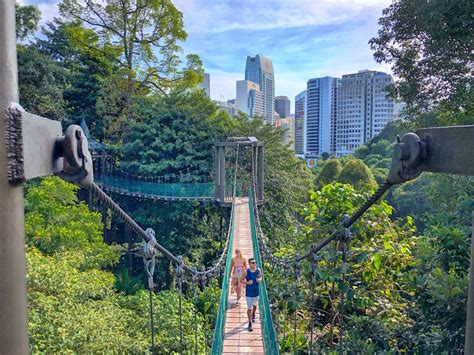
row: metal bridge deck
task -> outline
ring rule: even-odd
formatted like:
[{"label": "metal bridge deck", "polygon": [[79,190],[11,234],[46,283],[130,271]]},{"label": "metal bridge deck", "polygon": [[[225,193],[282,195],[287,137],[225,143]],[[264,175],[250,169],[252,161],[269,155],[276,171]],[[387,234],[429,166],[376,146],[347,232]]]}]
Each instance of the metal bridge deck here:
[{"label": "metal bridge deck", "polygon": [[[240,304],[236,306],[236,294],[231,294],[229,289],[229,297],[228,308],[226,312],[225,335],[224,334],[223,354],[264,354],[263,341],[261,327],[259,310],[257,307],[256,317],[256,321],[253,325],[253,332],[247,331],[248,322],[247,313],[247,308],[245,300],[245,291],[243,291]],[[239,248],[244,256],[247,260],[254,255],[253,250],[251,236],[250,221],[249,198],[236,198],[235,207],[234,233],[233,248],[232,252],[235,256],[235,249]]]}]

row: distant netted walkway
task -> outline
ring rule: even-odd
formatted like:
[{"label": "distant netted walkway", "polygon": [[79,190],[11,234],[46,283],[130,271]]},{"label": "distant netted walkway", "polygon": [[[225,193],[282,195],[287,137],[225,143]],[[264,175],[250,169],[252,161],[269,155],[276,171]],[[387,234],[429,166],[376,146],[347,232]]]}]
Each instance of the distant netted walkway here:
[{"label": "distant netted walkway", "polygon": [[146,181],[118,176],[112,175],[95,176],[95,182],[104,189],[110,191],[131,196],[160,200],[179,201],[179,200],[202,201],[213,201],[214,197],[214,191],[215,187],[213,182],[203,183],[187,183],[183,182],[169,183],[165,183],[150,181]]}]

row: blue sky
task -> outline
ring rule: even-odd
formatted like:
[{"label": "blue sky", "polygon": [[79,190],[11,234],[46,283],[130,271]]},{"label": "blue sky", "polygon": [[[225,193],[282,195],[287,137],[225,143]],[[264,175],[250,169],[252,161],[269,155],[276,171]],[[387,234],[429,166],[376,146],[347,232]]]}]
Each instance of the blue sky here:
[{"label": "blue sky", "polygon": [[[182,46],[185,54],[196,53],[202,58],[205,70],[211,74],[211,98],[216,99],[230,99],[235,97],[235,81],[244,79],[245,62],[247,55],[263,54],[273,60],[276,85],[276,95],[287,95],[292,103],[292,113],[295,95],[304,90],[308,78],[327,76],[339,76],[362,69],[372,69],[390,72],[389,65],[378,65],[373,59],[372,53],[367,43],[369,39],[377,34],[377,22],[383,8],[389,6],[391,0],[174,0],[175,5],[184,15],[185,28],[188,33],[188,39]],[[21,0],[23,4],[37,3],[43,15],[42,21],[51,20],[57,13],[57,1]]]}]

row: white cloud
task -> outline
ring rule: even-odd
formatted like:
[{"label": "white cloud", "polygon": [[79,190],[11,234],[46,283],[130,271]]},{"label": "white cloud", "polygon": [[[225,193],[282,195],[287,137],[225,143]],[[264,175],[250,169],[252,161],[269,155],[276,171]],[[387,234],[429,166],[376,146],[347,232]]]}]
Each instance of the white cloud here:
[{"label": "white cloud", "polygon": [[57,3],[43,2],[36,5],[38,6],[38,7],[41,12],[41,24],[43,24],[47,22],[52,21],[54,18],[59,16],[59,13]]},{"label": "white cloud", "polygon": [[311,0],[260,0],[256,1],[248,0],[207,0],[174,0],[175,5],[184,13],[184,19],[187,29],[192,32],[215,33],[232,30],[265,30],[335,24],[345,22],[358,15],[369,7],[381,7],[389,5],[389,0],[321,0],[317,1]]}]

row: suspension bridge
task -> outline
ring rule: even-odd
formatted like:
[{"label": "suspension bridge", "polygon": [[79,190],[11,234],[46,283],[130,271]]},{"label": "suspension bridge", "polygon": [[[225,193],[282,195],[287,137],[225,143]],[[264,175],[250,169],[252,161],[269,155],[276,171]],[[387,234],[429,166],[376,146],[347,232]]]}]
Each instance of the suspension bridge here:
[{"label": "suspension bridge", "polygon": [[[252,353],[279,354],[279,347],[266,286],[268,271],[280,273],[285,280],[293,279],[294,287],[285,294],[293,293],[295,301],[301,292],[299,285],[303,277],[303,270],[310,270],[311,320],[305,332],[309,353],[315,353],[314,293],[319,252],[336,240],[341,247],[343,291],[344,296],[344,272],[347,261],[347,246],[352,237],[350,229],[364,214],[390,187],[416,178],[424,171],[474,175],[474,164],[472,160],[474,126],[422,129],[398,139],[390,172],[385,182],[360,208],[350,215],[341,216],[341,222],[328,237],[300,254],[280,258],[268,246],[260,223],[259,208],[263,201],[263,144],[252,137],[236,137],[216,145],[215,175],[214,184],[191,188],[186,181],[175,182],[150,180],[131,188],[130,183],[112,174],[94,177],[92,159],[87,140],[81,128],[75,125],[69,126],[63,136],[61,123],[26,113],[19,104],[17,74],[14,1],[0,1],[0,86],[0,121],[0,165],[3,173],[0,177],[0,226],[2,234],[0,289],[0,354],[28,353],[27,313],[25,271],[23,204],[22,184],[32,178],[55,174],[90,191],[98,203],[107,207],[145,242],[141,251],[148,280],[149,298],[150,351],[155,354],[155,317],[153,305],[155,258],[158,253],[168,259],[174,266],[178,288],[179,310],[179,322],[176,331],[179,335],[178,353],[198,353],[196,297],[199,290],[209,285],[211,279],[222,272],[223,276],[218,312],[210,345],[212,354],[231,353],[243,354]],[[212,267],[204,269],[185,263],[183,257],[175,254],[157,242],[152,228],[144,229],[132,218],[107,194],[107,190],[139,197],[159,199],[172,199],[211,200],[230,209],[230,218],[225,245],[218,259]],[[244,326],[246,321],[241,306],[236,307],[230,294],[230,266],[233,250],[238,247],[254,256],[263,273],[255,329],[250,335]],[[182,300],[184,286],[188,282],[193,289],[195,337],[194,346],[187,344],[183,333]],[[467,315],[465,353],[474,353],[474,259],[473,258]],[[248,190],[243,187],[238,192],[239,153],[246,148],[253,150],[249,173],[251,183]],[[225,148],[232,148],[235,153],[231,188],[226,183]],[[344,347],[344,323],[335,341],[341,353],[353,351]],[[298,320],[295,313],[293,324],[293,353],[297,354],[296,335]]]}]

